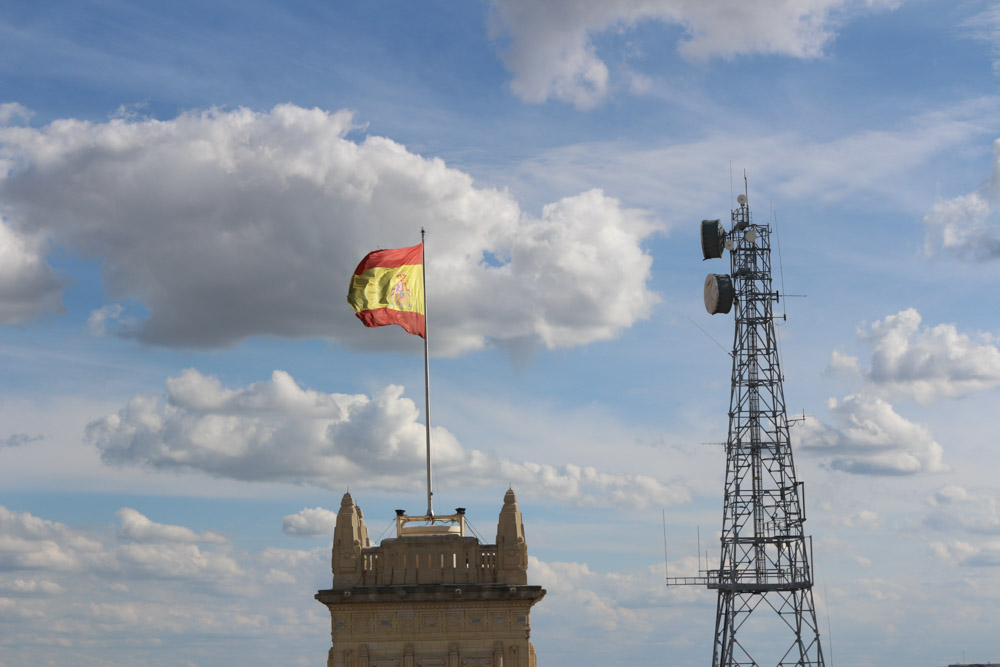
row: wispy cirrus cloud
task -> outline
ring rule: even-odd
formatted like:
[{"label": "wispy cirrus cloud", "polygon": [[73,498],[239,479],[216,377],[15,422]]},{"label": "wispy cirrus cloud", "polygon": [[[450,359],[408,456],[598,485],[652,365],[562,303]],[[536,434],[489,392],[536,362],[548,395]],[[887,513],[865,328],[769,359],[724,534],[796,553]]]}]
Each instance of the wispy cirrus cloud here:
[{"label": "wispy cirrus cloud", "polygon": [[548,149],[520,163],[518,170],[518,192],[530,192],[541,183],[549,190],[572,192],[598,185],[629,201],[667,210],[679,217],[700,215],[706,202],[718,197],[718,181],[727,168],[727,161],[706,156],[726,155],[734,165],[752,165],[752,184],[787,201],[808,199],[832,204],[862,198],[923,214],[928,184],[922,177],[935,159],[994,132],[994,119],[1000,111],[1000,97],[982,96],[899,118],[887,126],[859,129],[840,136],[820,137],[804,132],[754,128],[750,131],[713,130],[704,136],[688,141],[664,140],[642,143],[610,141],[585,142]]}]

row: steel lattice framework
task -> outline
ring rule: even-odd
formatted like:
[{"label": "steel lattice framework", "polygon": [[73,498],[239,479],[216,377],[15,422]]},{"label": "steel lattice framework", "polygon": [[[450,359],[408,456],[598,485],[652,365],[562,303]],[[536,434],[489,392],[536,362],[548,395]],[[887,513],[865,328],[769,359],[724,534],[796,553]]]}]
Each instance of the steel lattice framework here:
[{"label": "steel lattice framework", "polygon": [[[752,653],[766,643],[766,653],[778,656],[777,666],[824,666],[812,592],[811,539],[804,536],[803,488],[795,473],[772,308],[781,296],[772,288],[770,226],[753,224],[745,195],[741,195],[739,208],[732,210],[732,227],[727,233],[716,220],[703,222],[703,239],[709,222],[718,226],[718,255],[706,249],[706,258],[721,256],[723,247],[730,250],[731,275],[709,277],[706,287],[706,306],[713,312],[729,312],[728,298],[736,308],[728,437],[725,446],[727,460],[719,567],[693,577],[668,579],[669,584],[702,584],[718,591],[713,667],[760,667]],[[752,633],[747,624],[754,612],[771,617],[755,624]],[[708,296],[710,285],[714,289],[712,305]],[[715,294],[722,303],[715,306]]]}]

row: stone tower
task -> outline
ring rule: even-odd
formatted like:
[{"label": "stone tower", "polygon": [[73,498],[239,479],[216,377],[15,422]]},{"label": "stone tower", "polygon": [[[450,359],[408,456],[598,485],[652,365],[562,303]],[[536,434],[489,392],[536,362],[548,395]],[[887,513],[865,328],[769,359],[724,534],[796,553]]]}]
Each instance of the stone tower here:
[{"label": "stone tower", "polygon": [[451,516],[411,517],[397,510],[397,536],[372,547],[363,516],[350,494],[344,494],[335,527],[332,554],[333,588],[317,592],[315,598],[330,608],[333,644],[328,657],[327,667],[536,667],[535,651],[530,641],[530,608],[546,594],[540,586],[527,586],[527,550],[522,519],[513,490],[507,490],[499,517],[495,544],[483,544],[465,533],[465,510],[460,508]]}]

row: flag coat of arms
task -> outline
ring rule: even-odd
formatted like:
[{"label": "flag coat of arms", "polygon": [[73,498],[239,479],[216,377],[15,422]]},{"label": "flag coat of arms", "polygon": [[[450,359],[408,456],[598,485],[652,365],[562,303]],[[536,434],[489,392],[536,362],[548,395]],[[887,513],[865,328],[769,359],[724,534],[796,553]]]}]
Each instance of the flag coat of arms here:
[{"label": "flag coat of arms", "polygon": [[396,324],[408,332],[422,337],[426,336],[424,304],[423,263],[423,243],[411,247],[372,251],[358,265],[351,279],[347,300],[365,326],[374,327]]}]

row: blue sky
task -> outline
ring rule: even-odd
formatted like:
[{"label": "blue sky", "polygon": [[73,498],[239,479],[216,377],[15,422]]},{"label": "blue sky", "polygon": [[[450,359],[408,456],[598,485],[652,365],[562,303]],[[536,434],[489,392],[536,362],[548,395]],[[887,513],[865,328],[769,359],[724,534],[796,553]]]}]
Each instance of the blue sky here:
[{"label": "blue sky", "polygon": [[1000,256],[1000,5],[982,1],[836,0],[494,2],[278,3],[6,2],[0,15],[0,665],[325,664],[329,616],[311,595],[329,584],[331,513],[349,487],[377,537],[400,507],[420,512],[424,499],[421,341],[394,327],[364,329],[343,299],[350,272],[369,249],[413,245],[426,227],[437,509],[467,506],[473,526],[489,541],[508,484],[518,492],[532,558],[529,579],[550,591],[534,611],[532,637],[543,665],[699,665],[710,657],[715,601],[709,590],[664,588],[663,521],[671,575],[696,574],[698,534],[711,559],[721,512],[724,441],[730,372],[731,320],[705,314],[700,290],[705,273],[725,270],[700,259],[698,220],[726,216],[745,169],[755,220],[773,220],[781,246],[779,266],[788,320],[779,327],[788,411],[805,417],[791,430],[815,548],[817,607],[831,664],[930,666],[1000,659],[1000,495],[994,422],[1000,379],[1000,327],[993,294]]}]

